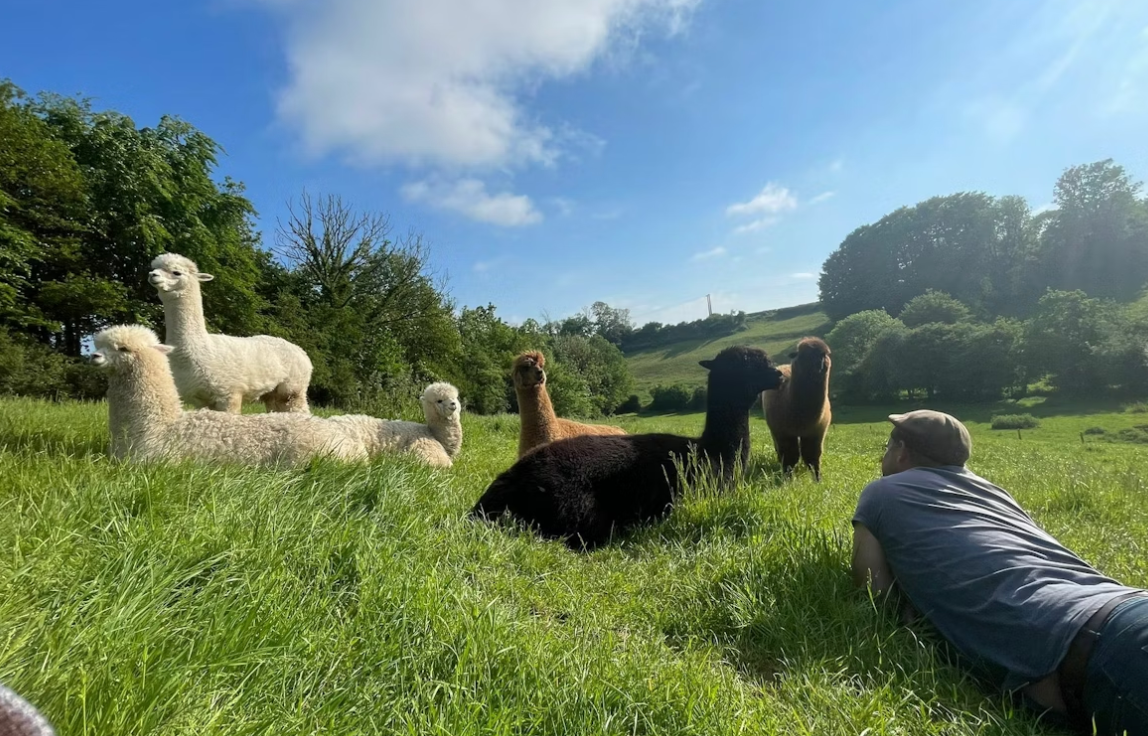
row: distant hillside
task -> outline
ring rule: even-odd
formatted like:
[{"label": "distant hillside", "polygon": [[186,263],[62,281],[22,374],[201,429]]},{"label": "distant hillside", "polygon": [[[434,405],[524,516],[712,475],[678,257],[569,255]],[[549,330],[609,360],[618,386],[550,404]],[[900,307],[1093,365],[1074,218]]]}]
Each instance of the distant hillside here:
[{"label": "distant hillside", "polygon": [[787,354],[791,352],[800,338],[808,335],[823,336],[832,326],[817,302],[809,304],[750,314],[747,330],[715,339],[694,339],[652,349],[632,352],[626,355],[627,362],[635,380],[635,390],[645,401],[649,399],[649,391],[654,385],[680,383],[703,385],[706,371],[698,365],[698,361],[711,358],[723,348],[734,345],[748,345],[762,348],[778,362],[788,362]]}]

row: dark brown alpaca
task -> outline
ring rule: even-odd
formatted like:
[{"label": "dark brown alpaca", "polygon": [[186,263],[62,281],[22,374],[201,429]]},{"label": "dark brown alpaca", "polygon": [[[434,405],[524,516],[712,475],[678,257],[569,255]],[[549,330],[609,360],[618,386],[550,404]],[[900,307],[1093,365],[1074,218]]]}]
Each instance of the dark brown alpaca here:
[{"label": "dark brown alpaca", "polygon": [[762,406],[783,471],[789,475],[800,459],[811,469],[816,480],[820,480],[820,460],[823,452],[824,438],[832,419],[828,391],[831,363],[829,346],[821,339],[807,336],[800,341],[795,352],[790,354],[791,364],[778,367],[783,373],[782,385],[778,389],[762,392]]},{"label": "dark brown alpaca", "polygon": [[521,354],[515,358],[512,369],[512,375],[518,400],[521,423],[518,458],[533,449],[557,440],[583,435],[625,435],[626,431],[614,426],[585,424],[557,417],[554,410],[546,387],[545,358],[539,351],[529,351]]}]

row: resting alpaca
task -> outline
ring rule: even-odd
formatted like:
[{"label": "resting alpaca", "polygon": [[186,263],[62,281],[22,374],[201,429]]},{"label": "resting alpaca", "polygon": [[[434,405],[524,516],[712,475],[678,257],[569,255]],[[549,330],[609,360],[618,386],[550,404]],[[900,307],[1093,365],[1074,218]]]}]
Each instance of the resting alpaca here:
[{"label": "resting alpaca", "polygon": [[496,518],[508,513],[536,527],[543,536],[563,539],[570,548],[594,548],[609,538],[612,533],[667,514],[682,489],[675,460],[682,462],[691,478],[688,455],[696,447],[699,464],[717,470],[725,485],[732,478],[735,468],[745,469],[750,449],[749,412],[761,391],[778,386],[781,375],[761,349],[731,346],[701,365],[709,370],[707,412],[701,439],[665,434],[647,434],[616,436],[583,436],[559,440],[530,452],[494,480],[471,511],[471,516]]},{"label": "resting alpaca", "polygon": [[820,460],[823,452],[824,438],[831,422],[831,411],[828,389],[831,365],[829,346],[820,338],[808,337],[800,341],[795,352],[790,354],[792,364],[780,366],[784,377],[780,388],[762,393],[762,406],[783,471],[790,474],[800,458],[811,469],[816,480],[820,480]]},{"label": "resting alpaca", "polygon": [[614,426],[585,424],[557,417],[554,410],[546,387],[545,358],[540,352],[533,351],[520,354],[513,362],[512,375],[518,401],[521,423],[518,455],[519,459],[532,449],[557,440],[583,435],[626,435],[625,431]]},{"label": "resting alpaca", "polygon": [[427,386],[420,398],[426,424],[395,420],[384,420],[362,415],[344,415],[331,417],[331,421],[339,423],[354,437],[365,445],[369,454],[406,452],[414,455],[425,464],[443,467],[452,467],[452,458],[458,454],[462,443],[461,408],[457,389],[449,383],[438,382]]},{"label": "resting alpaca", "polygon": [[268,412],[309,412],[306,393],[312,372],[312,363],[303,349],[281,338],[264,335],[244,337],[207,333],[200,284],[213,279],[212,275],[199,272],[195,263],[179,254],[165,253],[153,260],[149,281],[158,291],[164,306],[167,343],[175,347],[170,356],[171,367],[181,398],[194,406],[238,413],[245,401],[263,401]]},{"label": "resting alpaca", "polygon": [[184,413],[167,359],[172,347],[160,344],[154,332],[143,326],[116,326],[97,333],[92,361],[107,371],[111,452],[114,457],[142,461],[192,459],[230,461],[246,464],[294,464],[314,457],[327,456],[343,460],[367,460],[367,448],[336,423],[309,414],[289,413],[238,415],[205,409]]}]

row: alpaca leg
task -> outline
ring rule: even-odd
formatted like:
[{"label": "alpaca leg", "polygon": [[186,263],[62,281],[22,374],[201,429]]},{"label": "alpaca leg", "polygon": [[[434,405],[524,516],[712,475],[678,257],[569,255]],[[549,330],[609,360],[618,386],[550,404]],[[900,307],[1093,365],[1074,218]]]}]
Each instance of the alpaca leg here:
[{"label": "alpaca leg", "polygon": [[241,413],[243,400],[242,394],[235,394],[227,396],[216,397],[206,405],[211,409],[217,411],[232,413]]},{"label": "alpaca leg", "polygon": [[802,461],[812,470],[815,480],[820,481],[820,461],[823,450],[823,436],[803,436],[800,440],[800,451]]},{"label": "alpaca leg", "polygon": [[305,390],[294,390],[281,387],[276,390],[278,408],[277,411],[291,412],[296,413],[310,413],[306,392]]},{"label": "alpaca leg", "polygon": [[786,436],[777,438],[775,442],[777,448],[779,461],[785,474],[790,475],[800,460],[800,452],[799,441],[797,437]]}]

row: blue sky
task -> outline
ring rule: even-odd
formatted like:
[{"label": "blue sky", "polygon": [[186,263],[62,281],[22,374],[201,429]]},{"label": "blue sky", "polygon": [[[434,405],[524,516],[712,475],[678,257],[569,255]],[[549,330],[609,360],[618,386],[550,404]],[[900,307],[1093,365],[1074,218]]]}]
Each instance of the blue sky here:
[{"label": "blue sky", "polygon": [[287,201],[302,191],[339,194],[358,207],[388,213],[397,232],[421,231],[459,306],[494,303],[509,320],[565,316],[599,299],[631,310],[638,323],[704,317],[707,292],[717,311],[767,309],[816,300],[819,265],[851,230],[907,203],[962,190],[1024,195],[1035,209],[1051,202],[1053,181],[1066,166],[1112,157],[1143,180],[1148,170],[1148,3],[1128,0],[1005,3],[998,0],[966,0],[954,3],[730,0],[217,0],[175,3],[19,0],[5,8],[0,73],[31,92],[81,93],[148,126],[166,112],[186,119],[225,146],[220,171],[246,182],[268,245]]}]

